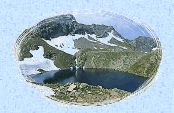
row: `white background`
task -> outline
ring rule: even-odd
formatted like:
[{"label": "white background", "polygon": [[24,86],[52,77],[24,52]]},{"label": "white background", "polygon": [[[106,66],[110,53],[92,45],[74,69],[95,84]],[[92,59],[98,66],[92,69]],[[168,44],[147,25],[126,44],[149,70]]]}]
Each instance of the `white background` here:
[{"label": "white background", "polygon": [[[19,0],[0,0],[0,113],[64,113],[71,112],[80,113],[84,112],[86,113],[90,112],[92,113],[96,112],[100,113],[104,112],[109,113],[170,113],[174,112],[174,65],[173,67],[174,59],[174,1],[170,0],[78,0]],[[108,11],[120,14],[136,21],[140,20],[149,25],[155,32],[160,39],[162,44],[163,52],[163,57],[161,65],[158,73],[158,77],[156,81],[143,93],[137,96],[132,97],[122,101],[121,102],[99,107],[89,106],[91,107],[73,106],[64,105],[50,100],[44,97],[42,93],[35,89],[32,85],[27,83],[22,76],[16,63],[14,57],[14,53],[13,48],[17,37],[21,34],[23,30],[30,27],[45,18],[58,14],[63,11],[74,11],[79,10],[83,12],[84,10],[101,11]]]}]

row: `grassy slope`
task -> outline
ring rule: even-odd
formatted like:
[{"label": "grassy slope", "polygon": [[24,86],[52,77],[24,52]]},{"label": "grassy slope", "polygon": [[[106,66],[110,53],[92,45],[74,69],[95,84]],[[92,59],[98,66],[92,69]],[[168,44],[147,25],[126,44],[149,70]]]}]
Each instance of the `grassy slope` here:
[{"label": "grassy slope", "polygon": [[146,55],[140,59],[134,64],[130,67],[128,71],[132,73],[133,73],[147,77],[151,77],[152,76],[156,74],[154,73],[156,73],[160,63],[161,59],[161,54],[160,50],[155,50],[157,51],[152,51],[152,52]]},{"label": "grassy slope", "polygon": [[139,59],[145,54],[141,52],[130,51],[122,52],[118,52],[101,50],[95,51],[91,50],[87,49],[89,50],[84,50],[80,52],[77,54],[78,64],[81,66],[85,66],[85,68],[106,68],[118,70],[122,71],[127,70],[127,68],[134,64],[137,60],[138,59]]},{"label": "grassy slope", "polygon": [[90,49],[88,49],[86,50],[81,51],[77,54],[76,54],[79,67],[80,66],[85,66],[85,68],[107,68],[121,71],[128,72],[139,75],[140,76],[150,77],[154,75],[156,73],[160,63],[161,59],[161,53],[157,50],[150,53],[146,53],[146,54],[142,52],[129,51],[119,52],[105,51],[97,50],[99,51],[94,51]]}]

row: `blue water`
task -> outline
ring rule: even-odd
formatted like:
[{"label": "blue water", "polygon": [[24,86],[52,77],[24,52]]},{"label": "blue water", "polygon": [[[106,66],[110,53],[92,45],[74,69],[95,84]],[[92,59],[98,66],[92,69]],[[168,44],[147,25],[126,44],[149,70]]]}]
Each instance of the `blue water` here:
[{"label": "blue water", "polygon": [[147,78],[139,76],[129,73],[125,72],[121,72],[113,70],[99,69],[89,69],[81,70],[83,69],[79,69],[77,70],[66,70],[52,71],[41,74],[38,74],[32,77],[33,80],[37,83],[50,83],[54,84],[59,83],[59,84],[76,83],[86,83],[90,85],[97,86],[101,86],[104,88],[113,89],[111,88],[116,88],[130,92],[133,92],[143,84],[147,79]]}]

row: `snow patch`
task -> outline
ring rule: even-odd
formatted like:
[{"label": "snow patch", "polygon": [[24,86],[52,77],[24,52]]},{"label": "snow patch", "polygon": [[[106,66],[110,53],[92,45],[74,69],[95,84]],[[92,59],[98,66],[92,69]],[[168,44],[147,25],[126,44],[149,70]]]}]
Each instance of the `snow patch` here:
[{"label": "snow patch", "polygon": [[158,47],[156,47],[151,50],[154,51],[158,49]]},{"label": "snow patch", "polygon": [[42,69],[46,71],[56,70],[60,69],[55,66],[53,61],[49,59],[43,57],[44,52],[44,48],[41,46],[40,45],[38,50],[30,50],[30,53],[34,56],[31,58],[24,58],[24,60],[23,61],[19,61],[20,68],[22,72],[23,75],[25,76],[35,74],[41,73],[37,70],[40,69]]},{"label": "snow patch", "polygon": [[123,39],[120,38],[114,35],[113,34],[114,31],[113,30],[110,32],[108,32],[108,36],[103,38],[98,38],[95,36],[96,37],[91,37],[98,41],[102,43],[103,44],[109,45],[112,46],[118,46],[116,44],[112,44],[108,42],[112,39],[110,38],[115,38],[117,40],[121,42],[124,42]]},{"label": "snow patch", "polygon": [[[98,37],[94,34],[90,35],[92,34],[89,34],[85,33],[85,35],[77,34],[74,35],[60,36],[56,38],[51,38],[51,40],[43,40],[45,41],[50,45],[56,48],[69,54],[73,55],[77,52],[80,51],[76,48],[75,48],[74,44],[74,40],[76,40],[80,38],[85,38],[90,41],[93,42],[99,42],[99,43],[108,45],[113,46],[117,46],[116,44],[112,44],[108,42],[112,39],[110,38],[115,38],[117,40],[121,42],[124,42],[123,39],[122,39],[118,37],[113,35],[113,31],[110,32],[108,32],[108,36],[103,38],[96,38]],[[93,38],[95,40],[91,40],[89,37]]]},{"label": "snow patch", "polygon": [[118,46],[124,49],[128,49],[126,47],[120,46]]},{"label": "snow patch", "polygon": [[121,42],[124,42],[122,38],[121,40],[121,38],[114,35],[113,34],[114,31],[112,30],[109,34],[108,32],[110,38],[111,37],[112,37]]}]

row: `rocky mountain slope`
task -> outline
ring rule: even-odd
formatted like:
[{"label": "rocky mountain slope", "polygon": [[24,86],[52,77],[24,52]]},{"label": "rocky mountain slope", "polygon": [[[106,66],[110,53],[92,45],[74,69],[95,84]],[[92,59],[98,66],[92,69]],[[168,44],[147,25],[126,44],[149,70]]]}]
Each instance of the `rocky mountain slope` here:
[{"label": "rocky mountain slope", "polygon": [[50,18],[44,20],[37,24],[36,33],[46,40],[50,40],[52,38],[56,38],[60,36],[64,36],[76,34],[80,34],[85,35],[86,33],[92,35],[90,34],[94,34],[99,38],[100,38],[108,36],[108,33],[106,32],[111,32],[112,30],[114,31],[114,35],[119,37],[122,38],[124,38],[111,26],[101,25],[91,24],[93,25],[88,25],[82,24],[77,22],[74,16],[70,14],[66,15],[63,15]]},{"label": "rocky mountain slope", "polygon": [[[17,55],[19,60],[22,61],[26,58],[31,58],[32,56],[29,50],[38,50],[38,47],[41,46],[44,48],[44,52],[43,56],[48,59],[53,60],[55,66],[61,69],[65,69],[78,66],[88,68],[109,68],[117,70],[126,71],[133,65],[142,58],[148,54],[153,53],[153,48],[158,48],[156,42],[153,38],[140,36],[133,40],[128,40],[123,37],[111,26],[93,24],[91,25],[87,25],[80,23],[78,23],[73,15],[67,14],[69,15],[62,15],[46,19],[42,21],[35,26],[29,29],[25,30],[23,34],[19,38],[17,42]],[[131,71],[133,73],[135,72]]]}]

